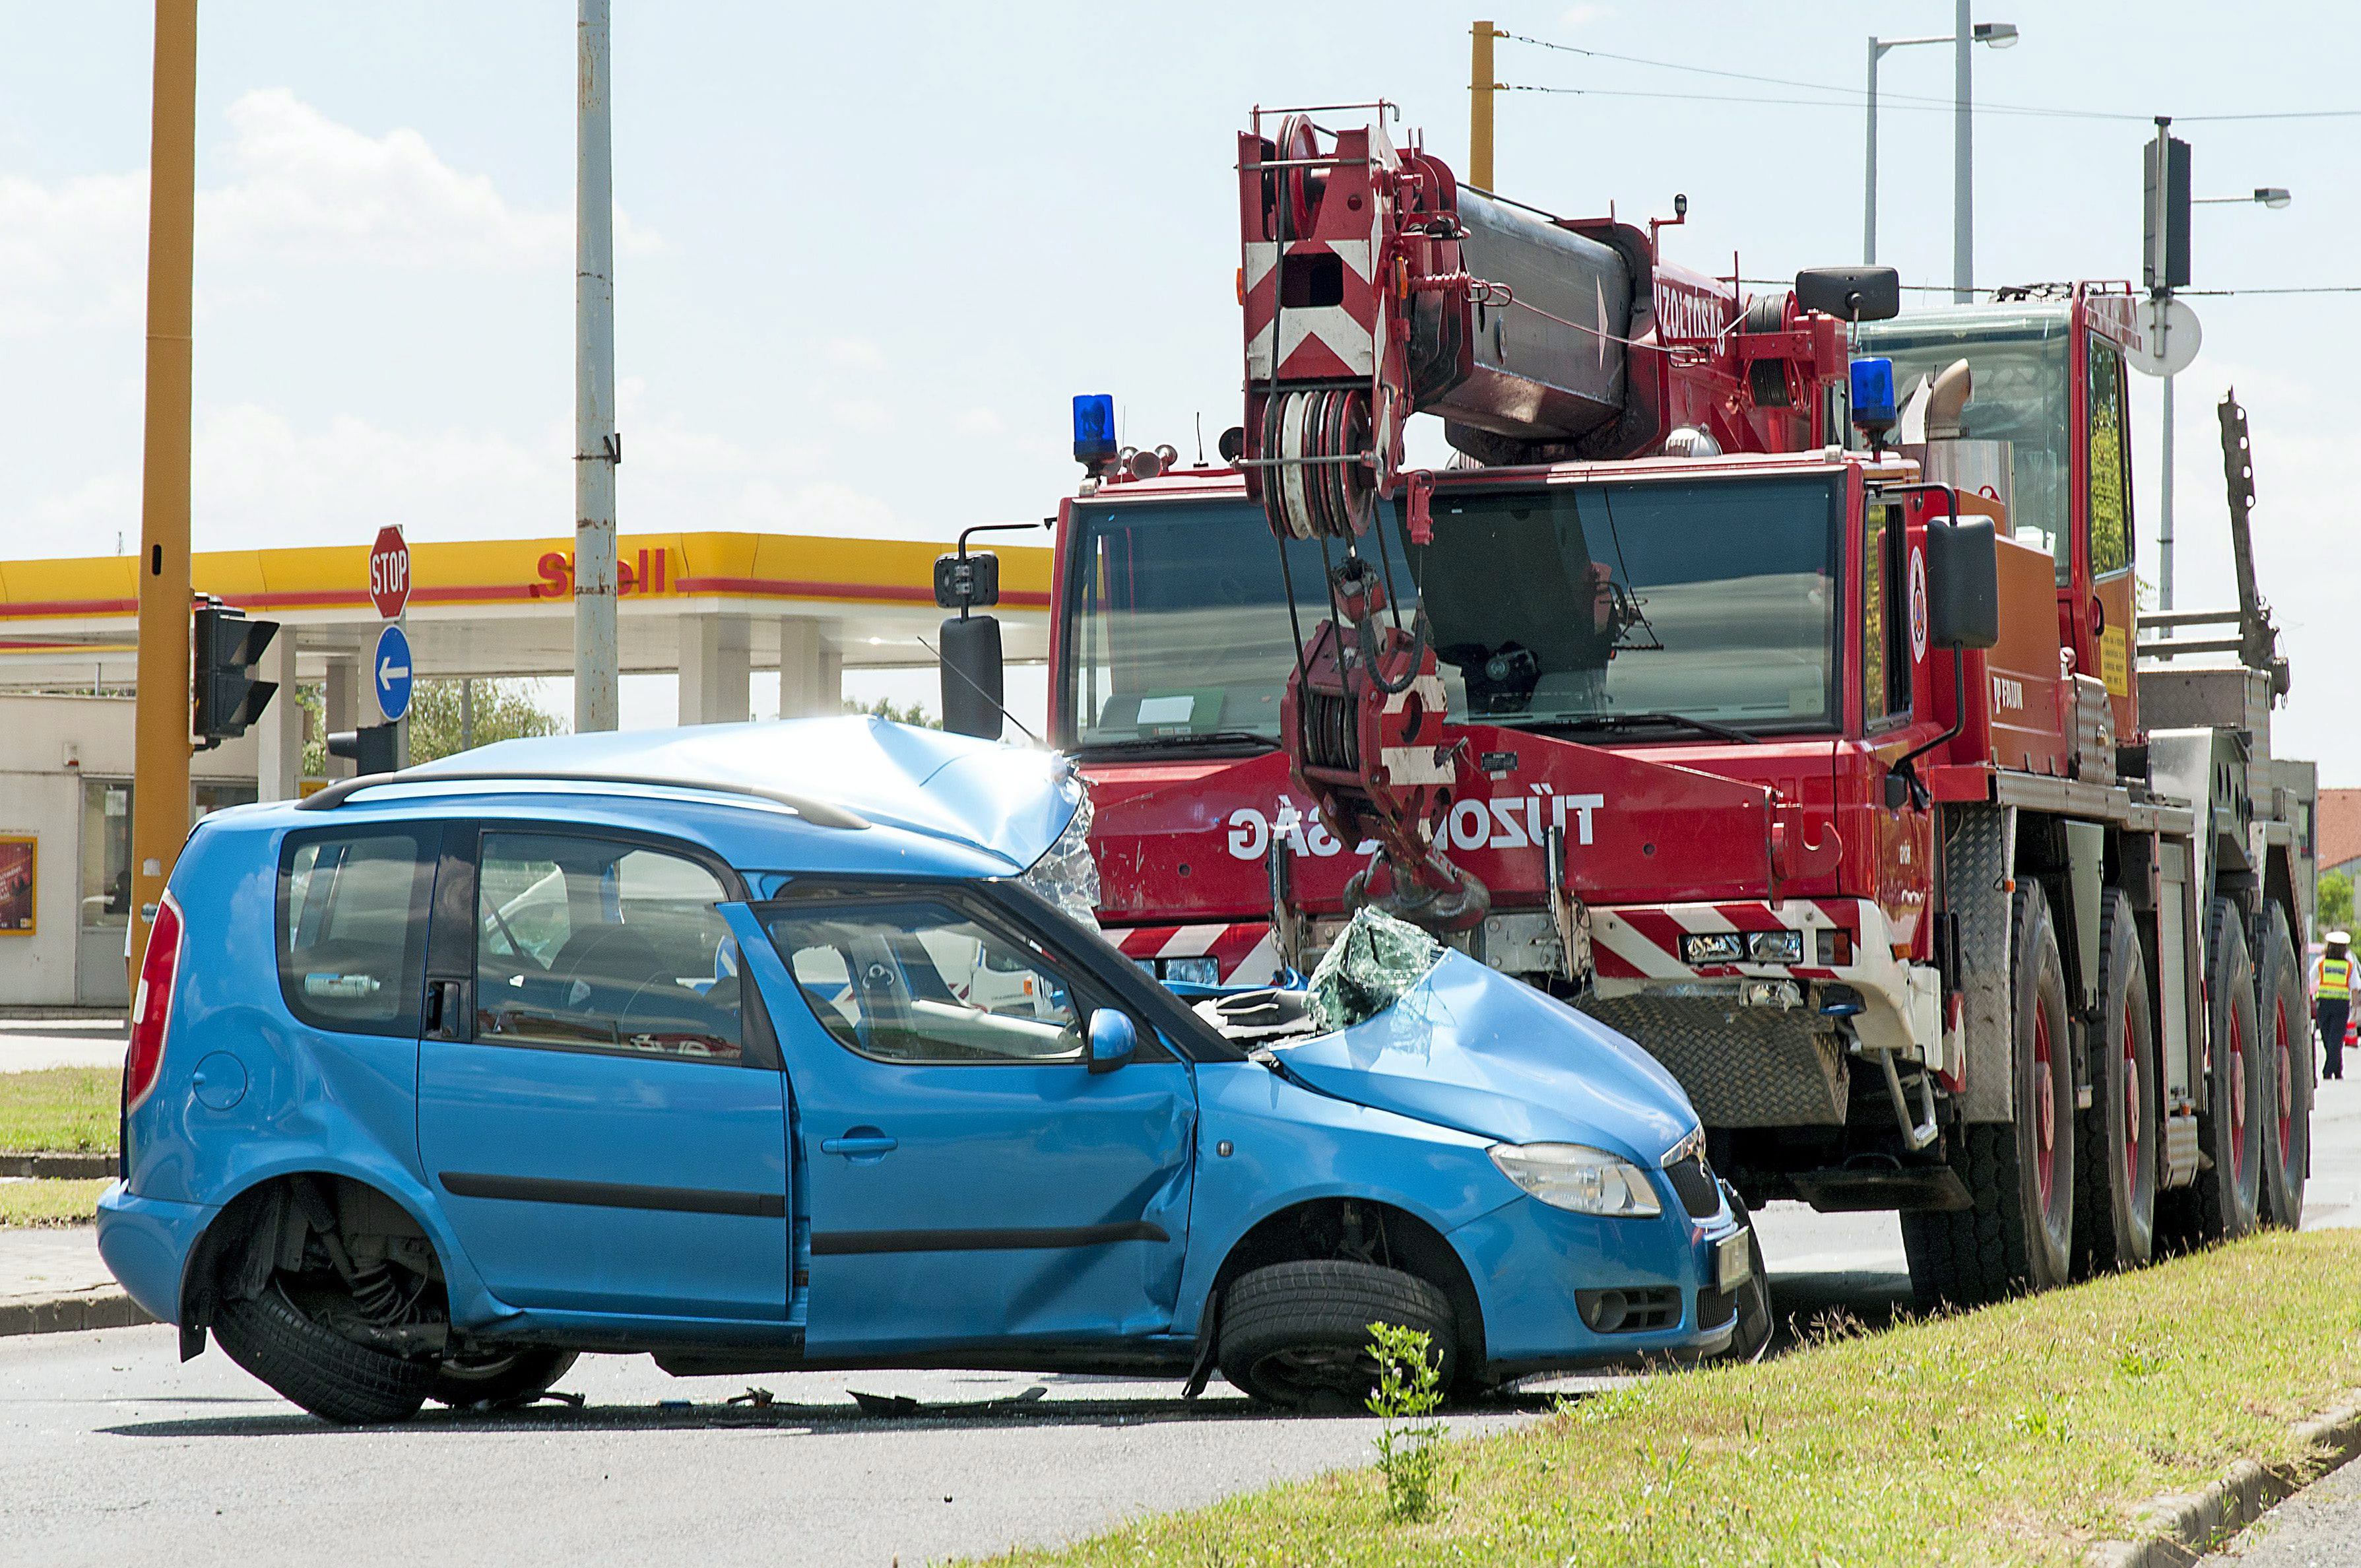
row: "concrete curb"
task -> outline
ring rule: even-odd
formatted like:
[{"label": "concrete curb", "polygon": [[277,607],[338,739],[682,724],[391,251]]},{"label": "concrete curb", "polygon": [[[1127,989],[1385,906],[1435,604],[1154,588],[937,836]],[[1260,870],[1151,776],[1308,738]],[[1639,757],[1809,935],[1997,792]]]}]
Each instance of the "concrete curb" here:
[{"label": "concrete curb", "polygon": [[82,1179],[114,1178],[117,1174],[118,1157],[113,1154],[46,1152],[40,1153],[0,1155],[0,1177]]},{"label": "concrete curb", "polygon": [[2088,1550],[2084,1560],[2094,1568],[2189,1568],[2278,1503],[2361,1454],[2361,1401],[2355,1401],[2296,1426],[2292,1433],[2312,1457],[2288,1465],[2268,1467],[2251,1461],[2237,1463],[2222,1479],[2196,1492],[2161,1495],[2136,1510],[2136,1522],[2146,1532],[2139,1541],[2105,1541]]},{"label": "concrete curb", "polygon": [[48,1298],[0,1302],[0,1337],[28,1334],[68,1332],[139,1325],[155,1321],[122,1291],[109,1288]]}]

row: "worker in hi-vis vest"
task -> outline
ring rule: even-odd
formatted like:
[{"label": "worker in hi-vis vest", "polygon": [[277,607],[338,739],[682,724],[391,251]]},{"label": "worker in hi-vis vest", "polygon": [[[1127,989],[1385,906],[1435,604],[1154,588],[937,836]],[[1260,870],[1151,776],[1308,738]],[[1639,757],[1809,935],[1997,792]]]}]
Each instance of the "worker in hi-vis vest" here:
[{"label": "worker in hi-vis vest", "polygon": [[2323,955],[2315,961],[2311,977],[2316,1023],[2324,1047],[2323,1080],[2343,1079],[2343,1051],[2353,982],[2353,960],[2350,955],[2351,935],[2341,929],[2325,933]]}]

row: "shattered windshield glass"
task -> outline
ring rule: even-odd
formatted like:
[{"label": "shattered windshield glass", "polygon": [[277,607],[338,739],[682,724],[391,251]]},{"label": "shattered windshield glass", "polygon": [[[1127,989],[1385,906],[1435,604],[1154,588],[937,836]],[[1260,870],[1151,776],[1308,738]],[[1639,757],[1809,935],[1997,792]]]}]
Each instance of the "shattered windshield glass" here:
[{"label": "shattered windshield glass", "polygon": [[1833,722],[1840,477],[1822,475],[1547,486],[1512,491],[1462,491],[1436,496],[1434,543],[1409,553],[1451,691],[1453,717],[1536,726],[1675,717],[1756,731],[1822,728]]}]

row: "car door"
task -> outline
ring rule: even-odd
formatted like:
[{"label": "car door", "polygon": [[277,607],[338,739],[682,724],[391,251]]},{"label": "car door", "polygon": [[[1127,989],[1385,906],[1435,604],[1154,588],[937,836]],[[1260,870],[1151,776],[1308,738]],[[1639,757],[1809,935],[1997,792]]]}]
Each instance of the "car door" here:
[{"label": "car door", "polygon": [[734,872],[689,848],[639,837],[487,826],[451,831],[438,883],[419,1077],[418,1142],[423,1163],[469,1257],[493,1294],[511,1305],[591,1312],[709,1319],[782,1320],[786,1312],[789,1190],[784,1086],[764,1014],[741,996],[734,941],[719,907],[738,895]]},{"label": "car door", "polygon": [[1196,1113],[1190,1071],[1135,1012],[1140,1054],[1114,1071],[1092,1072],[1084,1046],[1092,1010],[1115,1004],[1111,993],[1018,916],[970,887],[806,888],[758,910],[772,948],[757,971],[773,989],[808,1183],[810,1245],[807,1346],[813,1355],[890,1352],[957,1344],[1119,1339],[1170,1330],[1184,1251]]}]

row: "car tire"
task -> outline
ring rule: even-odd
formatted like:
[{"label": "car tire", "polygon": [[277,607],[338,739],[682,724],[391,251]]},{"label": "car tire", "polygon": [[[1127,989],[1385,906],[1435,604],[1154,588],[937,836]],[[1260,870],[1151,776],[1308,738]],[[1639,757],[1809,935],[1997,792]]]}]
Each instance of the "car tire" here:
[{"label": "car tire", "polygon": [[1378,1383],[1378,1366],[1369,1350],[1369,1324],[1382,1322],[1425,1332],[1440,1359],[1440,1386],[1447,1390],[1455,1385],[1456,1351],[1454,1314],[1445,1294],[1434,1285],[1401,1271],[1353,1261],[1282,1262],[1246,1273],[1229,1287],[1222,1313],[1218,1363],[1225,1380],[1260,1402],[1288,1409],[1356,1414]]},{"label": "car tire", "polygon": [[2258,1025],[2253,972],[2239,907],[2228,898],[2215,898],[2209,912],[2206,954],[2208,1110],[2198,1116],[2199,1147],[2212,1163],[2201,1168],[2191,1186],[2164,1193],[2165,1231],[2177,1247],[2187,1250],[2250,1234],[2258,1223],[2261,1180],[2260,1119],[2268,1080]]},{"label": "car tire", "polygon": [[2257,981],[2260,1037],[2266,1069],[2262,1133],[2262,1211],[2265,1224],[2290,1230],[2300,1228],[2310,1159],[2309,1125],[2312,1099],[2312,1025],[2306,985],[2283,908],[2272,902],[2262,922]]},{"label": "car tire", "polygon": [[577,1360],[577,1352],[545,1347],[528,1347],[467,1357],[446,1356],[437,1368],[426,1398],[454,1408],[511,1409],[531,1403],[561,1378]]},{"label": "car tire", "polygon": [[348,1425],[389,1424],[409,1420],[419,1409],[437,1372],[435,1362],[408,1360],[355,1343],[313,1321],[289,1299],[276,1277],[253,1299],[221,1301],[212,1327],[225,1352],[242,1368],[301,1408],[329,1421]]},{"label": "car tire", "polygon": [[1752,1266],[1750,1275],[1736,1292],[1736,1328],[1723,1358],[1733,1361],[1750,1362],[1761,1355],[1770,1341],[1774,1324],[1765,1265],[1758,1236],[1750,1223],[1749,1243]]},{"label": "car tire", "polygon": [[1969,1210],[1904,1212],[1900,1222],[1911,1278],[1923,1302],[1972,1308],[2064,1284],[2070,1278],[2072,1250],[2077,1112],[2063,963],[2040,883],[2027,878],[2014,894],[2011,927],[2015,1119],[2005,1124],[1973,1124],[1954,1128],[1949,1161],[1971,1196]]},{"label": "car tire", "polygon": [[2105,892],[2100,938],[2103,1015],[2089,1044],[2092,1102],[2082,1113],[2076,1191],[2075,1274],[2078,1278],[2146,1266],[2153,1257],[2162,1127],[2155,1037],[2144,958],[2129,902],[2119,890]]}]

